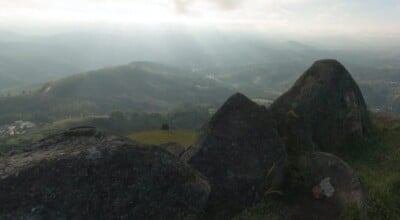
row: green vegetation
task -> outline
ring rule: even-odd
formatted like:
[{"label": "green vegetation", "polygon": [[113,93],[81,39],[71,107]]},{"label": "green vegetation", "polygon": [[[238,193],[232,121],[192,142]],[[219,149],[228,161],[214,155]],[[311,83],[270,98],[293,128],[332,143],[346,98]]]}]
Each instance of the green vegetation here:
[{"label": "green vegetation", "polygon": [[248,219],[255,220],[284,220],[288,219],[287,216],[287,211],[285,205],[280,202],[276,200],[270,200],[266,197],[265,200],[257,204],[253,207],[249,209],[244,210],[240,215],[236,216],[233,220],[250,220]]},{"label": "green vegetation", "polygon": [[167,131],[163,130],[157,130],[155,131],[146,131],[134,133],[128,136],[131,140],[147,144],[157,144],[155,145],[162,144],[170,143],[172,142],[177,143],[185,147],[188,147],[194,143],[198,136],[198,132],[185,130],[171,130]]},{"label": "green vegetation", "polygon": [[341,215],[341,219],[344,220],[361,220],[361,215],[360,210],[357,205],[358,204],[353,204],[351,205],[345,209],[344,213]]},{"label": "green vegetation", "polygon": [[109,116],[109,120],[105,120],[96,124],[101,127],[124,134],[129,134],[136,131],[156,130],[161,128],[163,124],[168,124],[170,129],[193,130],[198,130],[211,116],[208,109],[200,106],[188,105],[184,105],[167,114],[151,113],[126,112],[116,111],[111,112]]},{"label": "green vegetation", "polygon": [[364,185],[367,196],[367,214],[370,219],[400,219],[400,118],[396,116],[386,115],[376,115],[374,118],[374,122],[382,138],[382,144],[379,144],[378,149],[375,148],[374,155],[355,161],[349,161],[356,171]]}]

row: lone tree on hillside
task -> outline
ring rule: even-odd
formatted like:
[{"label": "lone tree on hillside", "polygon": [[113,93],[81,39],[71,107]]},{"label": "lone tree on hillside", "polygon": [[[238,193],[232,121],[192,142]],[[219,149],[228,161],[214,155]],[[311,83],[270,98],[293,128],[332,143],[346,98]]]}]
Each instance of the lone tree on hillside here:
[{"label": "lone tree on hillside", "polygon": [[168,131],[169,129],[169,125],[166,123],[164,123],[163,125],[162,123],[161,130]]}]

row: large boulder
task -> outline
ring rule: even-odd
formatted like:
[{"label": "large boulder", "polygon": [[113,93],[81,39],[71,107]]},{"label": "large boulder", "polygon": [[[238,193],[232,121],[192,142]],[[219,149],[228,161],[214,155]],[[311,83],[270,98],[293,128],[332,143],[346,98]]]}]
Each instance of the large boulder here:
[{"label": "large boulder", "polygon": [[182,159],[186,161],[195,168],[207,177],[211,186],[211,191],[209,201],[207,207],[207,213],[214,218],[219,219],[225,219],[230,217],[240,210],[258,200],[264,193],[276,191],[283,177],[283,168],[287,159],[286,149],[274,126],[274,122],[268,109],[253,102],[241,94],[235,94],[227,100],[225,104],[219,109],[204,128],[202,134],[197,142],[182,155]]},{"label": "large boulder", "polygon": [[321,219],[332,220],[344,218],[347,219],[365,219],[365,197],[362,185],[354,170],[345,162],[341,159],[330,153],[316,152],[302,156],[299,166],[303,173],[304,188],[297,193],[297,197],[292,201],[290,201],[292,214],[291,219]]},{"label": "large boulder", "polygon": [[321,60],[314,63],[296,82],[292,88],[276,100],[271,106],[271,110],[276,118],[279,122],[279,130],[282,136],[287,140],[288,148],[297,147],[294,145],[302,145],[318,150],[331,151],[330,147],[335,146],[342,145],[354,138],[358,138],[369,135],[371,131],[371,123],[363,96],[358,86],[344,66],[335,60]]},{"label": "large boulder", "polygon": [[30,147],[27,152],[0,158],[0,219],[181,219],[201,213],[206,205],[210,189],[209,185],[202,175],[187,165],[175,156],[158,147],[137,144],[120,137],[92,128],[76,128],[48,138]]}]

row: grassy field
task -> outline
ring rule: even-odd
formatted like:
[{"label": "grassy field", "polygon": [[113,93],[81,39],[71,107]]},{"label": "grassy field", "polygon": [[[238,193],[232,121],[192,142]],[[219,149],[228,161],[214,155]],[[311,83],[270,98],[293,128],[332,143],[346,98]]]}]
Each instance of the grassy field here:
[{"label": "grassy field", "polygon": [[[89,116],[85,117],[80,117],[61,120],[46,124],[24,134],[0,138],[0,155],[4,154],[11,151],[18,151],[31,144],[40,140],[41,139],[53,134],[63,131],[73,127],[82,126],[93,126],[102,128],[101,125],[96,122],[99,119],[105,119],[107,116]],[[198,135],[197,131],[185,130],[171,130],[169,131],[155,130],[150,131],[136,132],[128,135],[129,138],[138,142],[149,144],[163,144],[171,142],[177,143],[185,147],[189,146],[197,139]],[[112,131],[112,129],[107,129]]]},{"label": "grassy field", "polygon": [[171,130],[167,131],[159,130],[155,130],[151,131],[137,132],[129,135],[128,138],[135,141],[142,143],[149,144],[163,144],[173,142],[177,143],[185,147],[187,147],[194,143],[198,136],[198,132],[194,131],[182,130]]}]

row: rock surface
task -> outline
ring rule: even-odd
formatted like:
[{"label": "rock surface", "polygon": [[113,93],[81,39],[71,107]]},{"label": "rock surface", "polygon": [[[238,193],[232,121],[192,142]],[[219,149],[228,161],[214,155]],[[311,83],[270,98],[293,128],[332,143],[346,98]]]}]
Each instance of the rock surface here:
[{"label": "rock surface", "polygon": [[358,209],[358,219],[365,219],[365,197],[362,185],[354,170],[345,162],[334,155],[329,153],[315,152],[302,158],[301,169],[304,171],[306,187],[309,191],[292,202],[294,215],[291,219],[340,219],[347,209],[353,208]]},{"label": "rock surface", "polygon": [[225,104],[220,108],[205,127],[202,134],[197,142],[182,155],[182,159],[186,161],[195,168],[207,177],[211,186],[211,191],[209,201],[207,207],[207,212],[216,219],[222,219],[231,217],[238,211],[256,201],[268,190],[273,190],[277,188],[283,177],[283,168],[287,158],[286,149],[275,128],[270,112],[264,107],[256,104],[241,94],[235,94],[227,100]]},{"label": "rock surface", "polygon": [[364,99],[358,86],[344,66],[335,60],[321,60],[314,63],[296,82],[292,88],[276,100],[271,106],[271,110],[279,122],[279,131],[288,141],[288,149],[300,144],[309,147],[316,148],[316,150],[330,151],[329,146],[337,146],[345,143],[351,138],[357,138],[368,135],[371,129],[371,124]]},{"label": "rock surface", "polygon": [[63,133],[48,138],[32,146],[31,151],[0,158],[0,219],[180,219],[202,212],[206,204],[210,189],[209,185],[200,173],[191,168],[173,155],[156,146],[149,146],[133,143],[123,138],[92,128],[87,127],[72,129]]},{"label": "rock surface", "polygon": [[179,157],[185,150],[185,147],[177,143],[173,142],[168,142],[170,143],[166,143],[159,146],[174,155]]}]

